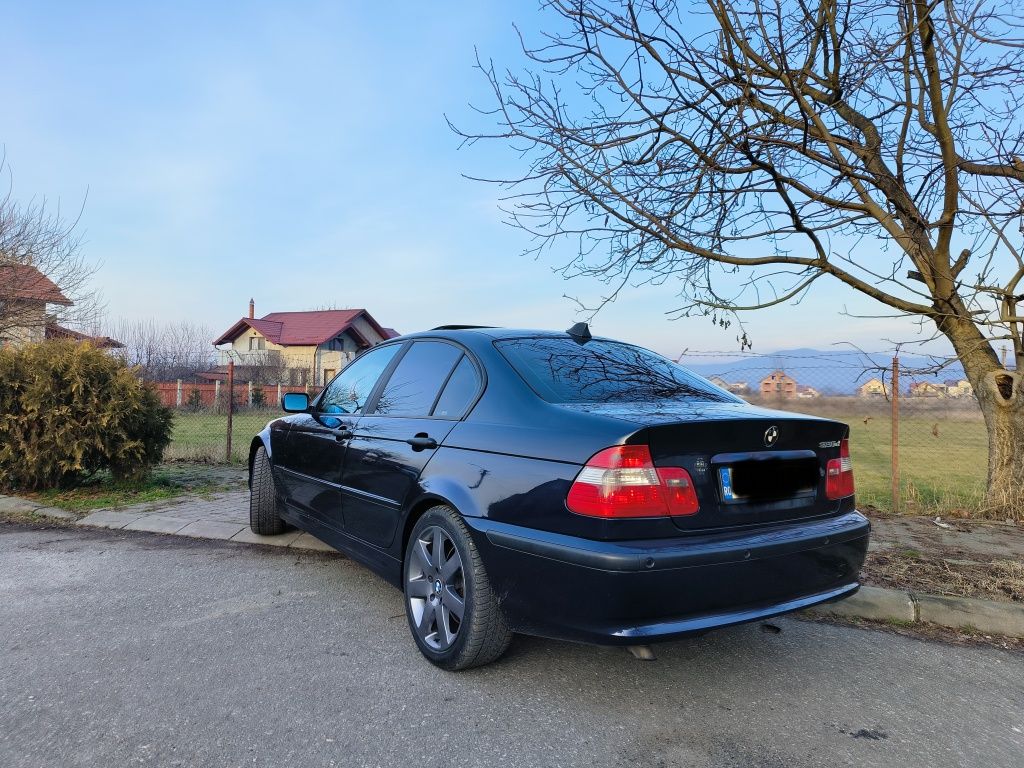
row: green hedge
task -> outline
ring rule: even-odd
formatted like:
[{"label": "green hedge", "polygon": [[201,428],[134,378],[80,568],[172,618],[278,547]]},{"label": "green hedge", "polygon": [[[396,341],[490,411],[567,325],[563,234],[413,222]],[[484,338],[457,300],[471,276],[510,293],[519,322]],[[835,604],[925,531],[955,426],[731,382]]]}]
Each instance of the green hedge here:
[{"label": "green hedge", "polygon": [[161,458],[170,441],[173,411],[161,405],[157,393],[120,360],[92,346],[68,341],[50,341],[38,344],[0,350],[0,488],[33,490],[71,486],[100,470],[109,470],[117,480],[141,479]]}]

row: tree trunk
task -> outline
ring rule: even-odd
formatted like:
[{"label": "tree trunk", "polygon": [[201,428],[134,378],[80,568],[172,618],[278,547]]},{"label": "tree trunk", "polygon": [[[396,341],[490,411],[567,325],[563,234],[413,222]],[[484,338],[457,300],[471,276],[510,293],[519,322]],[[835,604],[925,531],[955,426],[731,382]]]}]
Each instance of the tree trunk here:
[{"label": "tree trunk", "polygon": [[993,512],[1005,513],[1006,517],[1024,521],[1024,378],[1017,372],[1001,370],[991,372],[984,377],[981,387],[974,388],[984,416],[988,433],[989,450],[986,506]]},{"label": "tree trunk", "polygon": [[1024,521],[1024,376],[1021,371],[1008,371],[1000,364],[992,347],[972,322],[958,318],[947,318],[938,322],[939,328],[951,341],[974,391],[985,421],[988,437],[988,463],[986,507],[989,514]]}]

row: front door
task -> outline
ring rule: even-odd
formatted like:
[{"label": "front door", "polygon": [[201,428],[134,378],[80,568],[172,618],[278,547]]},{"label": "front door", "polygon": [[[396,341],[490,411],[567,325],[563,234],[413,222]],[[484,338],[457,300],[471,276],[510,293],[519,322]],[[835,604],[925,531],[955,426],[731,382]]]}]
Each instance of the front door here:
[{"label": "front door", "polygon": [[282,467],[289,503],[298,511],[338,530],[345,530],[342,489],[345,456],[359,416],[365,408],[378,380],[401,348],[399,343],[373,349],[356,359],[335,378],[314,402],[311,412],[294,421],[287,435],[286,461]]},{"label": "front door", "polygon": [[435,416],[434,411],[441,392],[464,357],[462,349],[454,344],[425,339],[413,343],[399,360],[369,411],[358,419],[345,460],[345,518],[348,533],[379,548],[386,548],[392,544],[400,521],[405,498],[416,483],[420,474],[456,422],[452,418]]}]

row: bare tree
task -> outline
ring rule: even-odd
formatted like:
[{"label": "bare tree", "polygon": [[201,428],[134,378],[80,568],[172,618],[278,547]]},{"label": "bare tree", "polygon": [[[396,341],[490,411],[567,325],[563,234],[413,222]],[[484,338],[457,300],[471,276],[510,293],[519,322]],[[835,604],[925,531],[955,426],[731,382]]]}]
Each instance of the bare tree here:
[{"label": "bare tree", "polygon": [[110,334],[124,345],[123,349],[114,351],[122,356],[129,365],[137,366],[141,377],[150,381],[168,381],[178,379],[191,379],[199,373],[210,370],[214,362],[215,351],[211,343],[213,334],[208,327],[185,321],[166,324],[151,319],[137,321],[121,320],[115,324]]},{"label": "bare tree", "polygon": [[279,350],[264,350],[252,351],[246,355],[244,369],[246,377],[254,384],[263,385],[275,385],[281,383],[286,383],[289,379],[289,370],[284,358]]},{"label": "bare tree", "polygon": [[[67,324],[84,328],[94,323],[103,312],[102,299],[90,283],[97,269],[81,254],[81,237],[76,233],[77,219],[66,219],[58,207],[54,209],[44,200],[21,204],[13,198],[11,183],[8,178],[8,189],[0,198],[0,338],[9,336],[31,338],[48,323]],[[7,170],[5,159],[0,155],[0,176]]]},{"label": "bare tree", "polygon": [[[514,179],[492,179],[512,186],[512,221],[536,236],[537,253],[559,238],[573,239],[579,249],[564,273],[599,276],[614,284],[612,296],[628,284],[676,279],[682,299],[678,314],[701,313],[722,324],[738,313],[798,299],[818,280],[834,280],[877,300],[898,316],[914,316],[950,341],[982,408],[989,434],[988,503],[1024,517],[1024,318],[1017,306],[1024,301],[1024,132],[1024,42],[1016,3],[992,0],[707,0],[682,9],[674,0],[546,0],[552,29],[538,46],[524,45],[529,71],[500,73],[490,62],[480,62],[497,100],[485,113],[498,130],[458,131],[469,141],[490,137],[510,142],[524,155],[529,169]],[[1011,343],[1016,366],[1003,366],[992,346],[997,340]]]}]

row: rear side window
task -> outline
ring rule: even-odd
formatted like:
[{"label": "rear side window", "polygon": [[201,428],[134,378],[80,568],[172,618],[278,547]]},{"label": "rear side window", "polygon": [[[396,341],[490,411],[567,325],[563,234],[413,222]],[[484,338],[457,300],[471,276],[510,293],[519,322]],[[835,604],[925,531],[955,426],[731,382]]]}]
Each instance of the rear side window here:
[{"label": "rear side window", "polygon": [[736,402],[740,401],[671,361],[645,349],[622,343],[594,339],[582,345],[567,337],[536,337],[498,341],[495,346],[538,395],[552,403],[590,403],[658,401],[678,399]]},{"label": "rear side window", "polygon": [[433,415],[439,418],[458,419],[463,415],[478,392],[480,384],[480,380],[475,368],[467,356],[463,356],[449,379],[442,392],[433,411]]},{"label": "rear side window", "polygon": [[462,354],[461,350],[453,345],[441,342],[423,341],[414,343],[400,361],[382,391],[374,410],[375,414],[392,416],[425,417],[429,415],[439,392]]}]

